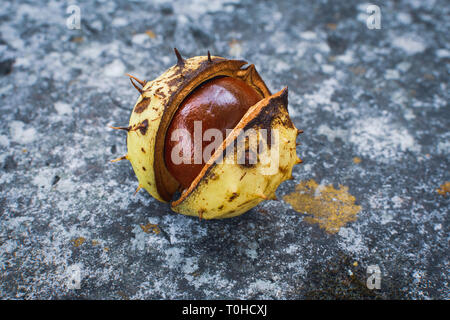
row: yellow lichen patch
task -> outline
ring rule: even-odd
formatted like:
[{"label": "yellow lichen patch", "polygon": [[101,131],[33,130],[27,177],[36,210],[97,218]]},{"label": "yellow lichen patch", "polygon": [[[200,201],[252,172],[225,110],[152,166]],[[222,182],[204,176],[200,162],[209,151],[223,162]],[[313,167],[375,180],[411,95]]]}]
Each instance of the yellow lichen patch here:
[{"label": "yellow lichen patch", "polygon": [[450,181],[448,181],[446,182],[440,186],[441,187],[435,190],[440,194],[440,195],[445,196],[450,192]]},{"label": "yellow lichen patch", "polygon": [[86,240],[84,237],[80,237],[72,240],[74,246],[77,247],[81,246]]},{"label": "yellow lichen patch", "polygon": [[361,163],[362,159],[361,161],[361,158],[357,157],[354,157],[353,160],[354,163],[357,164]]},{"label": "yellow lichen patch", "polygon": [[336,30],[337,26],[337,24],[335,23],[329,23],[326,25],[328,29],[332,30]]},{"label": "yellow lichen patch", "polygon": [[80,43],[84,41],[84,38],[82,37],[75,37],[70,40],[75,43]]},{"label": "yellow lichen patch", "polygon": [[156,37],[155,33],[151,30],[147,30],[145,33],[152,39],[154,39]]},{"label": "yellow lichen patch", "polygon": [[320,185],[312,179],[308,181],[299,183],[294,192],[283,197],[284,201],[290,204],[296,211],[304,213],[308,215],[304,220],[309,223],[316,223],[327,232],[333,234],[339,231],[341,227],[348,223],[356,220],[357,213],[361,210],[361,206],[355,204],[355,197],[348,193],[348,187],[340,185],[338,190],[331,185]]},{"label": "yellow lichen patch", "polygon": [[140,225],[141,229],[146,233],[150,233],[150,231],[154,232],[155,234],[159,234],[160,232],[160,230],[157,224],[153,224],[149,223],[145,225]]}]

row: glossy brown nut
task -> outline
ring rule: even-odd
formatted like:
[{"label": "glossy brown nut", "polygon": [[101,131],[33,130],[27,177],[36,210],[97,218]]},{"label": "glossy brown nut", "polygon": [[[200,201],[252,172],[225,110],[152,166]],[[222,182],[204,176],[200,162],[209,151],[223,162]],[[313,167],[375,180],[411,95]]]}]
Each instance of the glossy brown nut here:
[{"label": "glossy brown nut", "polygon": [[[188,95],[177,110],[168,129],[165,139],[165,162],[168,169],[175,179],[180,183],[183,188],[188,188],[192,182],[200,172],[205,164],[205,160],[202,155],[202,163],[194,164],[194,125],[195,121],[201,121],[202,127],[202,137],[206,130],[214,128],[220,130],[224,139],[226,136],[226,129],[233,129],[237,125],[249,108],[262,99],[262,98],[253,88],[243,81],[239,79],[230,77],[217,77],[205,82]],[[190,164],[174,164],[172,157],[172,150],[178,143],[189,144],[181,150],[190,150]],[[178,129],[184,129],[189,133],[190,137],[182,136],[174,141],[173,137],[173,132]],[[215,141],[202,141],[202,151],[208,145]]]}]

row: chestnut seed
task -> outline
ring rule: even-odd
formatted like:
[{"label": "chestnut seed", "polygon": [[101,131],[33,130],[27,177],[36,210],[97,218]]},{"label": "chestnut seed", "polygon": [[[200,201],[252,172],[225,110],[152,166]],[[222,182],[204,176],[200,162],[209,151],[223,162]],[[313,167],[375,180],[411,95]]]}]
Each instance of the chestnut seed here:
[{"label": "chestnut seed", "polygon": [[[139,183],[136,191],[144,189],[157,200],[170,203],[170,208],[175,212],[204,219],[219,219],[235,217],[248,211],[264,200],[275,199],[275,192],[282,182],[291,179],[294,166],[302,162],[296,152],[296,138],[301,132],[290,119],[288,111],[288,87],[272,94],[253,65],[243,60],[233,60],[209,54],[184,59],[178,50],[174,49],[177,62],[157,78],[150,81],[142,80],[130,75],[130,80],[139,93],[127,126],[110,126],[127,133],[127,153],[113,161],[126,160],[131,163]],[[245,153],[239,152],[239,143],[246,134],[261,129],[268,130],[267,143],[262,149],[249,139],[245,144]],[[266,152],[271,152],[268,159]]]},{"label": "chestnut seed", "polygon": [[[192,182],[200,172],[205,164],[205,160],[202,155],[202,162],[196,164],[194,160],[194,121],[201,121],[202,127],[202,138],[205,131],[213,128],[221,131],[224,140],[226,137],[226,129],[233,129],[237,125],[249,108],[255,104],[263,98],[258,92],[245,82],[237,78],[227,77],[216,77],[205,82],[198,87],[186,97],[177,110],[170,124],[166,134],[164,152],[166,165],[169,171],[180,184],[184,188],[188,188]],[[172,150],[178,143],[185,144],[190,144],[182,150],[190,150],[190,163],[174,164],[172,157]],[[178,129],[185,129],[190,135],[190,137],[181,136],[179,140],[172,141],[172,133]],[[202,151],[209,144],[214,141],[202,141]]]}]

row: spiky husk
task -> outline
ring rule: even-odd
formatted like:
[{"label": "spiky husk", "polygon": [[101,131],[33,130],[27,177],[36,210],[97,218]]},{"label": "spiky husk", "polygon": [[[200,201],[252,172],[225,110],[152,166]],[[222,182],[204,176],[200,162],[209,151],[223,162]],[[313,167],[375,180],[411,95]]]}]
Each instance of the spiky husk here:
[{"label": "spiky husk", "polygon": [[[206,219],[231,217],[245,212],[266,198],[274,197],[274,192],[280,183],[290,177],[293,165],[298,162],[295,149],[297,131],[290,120],[287,111],[287,90],[281,92],[272,96],[253,65],[242,68],[247,62],[239,60],[230,60],[214,56],[201,56],[183,60],[178,52],[178,63],[156,79],[145,84],[131,114],[128,130],[127,141],[128,152],[126,157],[131,163],[139,182],[139,186],[143,188],[158,200],[165,202],[171,201],[174,193],[180,188],[179,184],[166,168],[164,158],[164,139],[171,120],[177,109],[187,95],[202,83],[217,76],[228,76],[242,79],[256,90],[263,100],[251,108],[240,122],[242,126],[257,126],[259,116],[267,124],[267,116],[263,117],[264,112],[271,110],[271,121],[269,126],[280,130],[281,149],[280,158],[280,172],[272,176],[263,176],[258,174],[259,166],[248,168],[240,165],[218,164],[206,166],[192,184],[172,206],[174,211],[184,214],[200,216]],[[219,185],[227,182],[228,190],[220,190]],[[242,183],[255,188],[252,194]],[[239,125],[225,141],[229,142]],[[210,178],[213,173],[221,178],[216,180]],[[242,179],[235,181],[237,176],[241,177],[246,172]],[[226,197],[233,197],[231,202]],[[215,162],[211,158],[209,164]],[[221,182],[218,186],[217,180]]]}]

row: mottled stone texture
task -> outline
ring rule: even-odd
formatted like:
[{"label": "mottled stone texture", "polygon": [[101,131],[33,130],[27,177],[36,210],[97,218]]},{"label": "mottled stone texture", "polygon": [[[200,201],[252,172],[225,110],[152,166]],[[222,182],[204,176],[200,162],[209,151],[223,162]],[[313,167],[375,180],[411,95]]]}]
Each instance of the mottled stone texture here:
[{"label": "mottled stone texture", "polygon": [[[3,1],[0,10],[0,299],[72,298],[101,299],[261,298],[276,299],[331,298],[374,298],[425,299],[450,298],[448,281],[449,197],[435,191],[450,178],[449,167],[449,9],[448,1],[381,1],[381,30],[366,28],[366,3],[355,1],[219,1],[215,0],[177,1],[120,1],[78,1],[81,12],[81,30],[69,30],[66,25],[68,1]],[[126,153],[125,134],[109,129],[107,125],[126,125],[138,94],[124,75],[126,71],[142,79],[153,79],[176,62],[172,47],[176,46],[184,56],[205,55],[209,49],[213,55],[243,58],[254,64],[273,92],[289,86],[289,109],[295,125],[305,131],[297,149],[305,164],[294,167],[294,181],[284,182],[277,192],[279,201],[267,201],[240,217],[218,221],[203,221],[172,213],[166,204],[158,203],[142,190],[133,197],[137,181],[128,162],[113,164],[107,161]],[[306,215],[295,211],[282,198],[293,191],[296,184],[313,179],[321,185],[347,186],[361,208],[356,218],[333,235],[305,220]],[[368,265],[378,265],[381,271],[381,290],[371,290],[366,287]],[[73,267],[81,269],[80,290],[67,287],[67,269]]]}]

